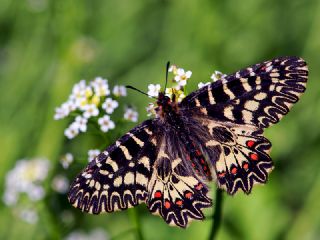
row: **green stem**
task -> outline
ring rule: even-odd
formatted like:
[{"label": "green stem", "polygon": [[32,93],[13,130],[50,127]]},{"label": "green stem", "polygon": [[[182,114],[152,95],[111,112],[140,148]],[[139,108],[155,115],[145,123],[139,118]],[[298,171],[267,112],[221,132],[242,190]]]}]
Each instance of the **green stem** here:
[{"label": "green stem", "polygon": [[217,187],[215,199],[216,197],[214,213],[212,216],[212,225],[210,234],[208,240],[214,240],[221,224],[222,213],[223,195],[223,191]]},{"label": "green stem", "polygon": [[144,239],[143,236],[142,232],[140,219],[138,211],[136,208],[133,208],[129,210],[129,215],[136,231],[136,239],[138,240],[142,240]]}]

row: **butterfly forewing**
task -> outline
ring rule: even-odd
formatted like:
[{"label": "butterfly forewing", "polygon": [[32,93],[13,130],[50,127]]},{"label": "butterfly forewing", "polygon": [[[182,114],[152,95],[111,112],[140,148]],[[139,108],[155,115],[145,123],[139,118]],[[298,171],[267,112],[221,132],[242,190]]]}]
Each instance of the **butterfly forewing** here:
[{"label": "butterfly forewing", "polygon": [[265,128],[272,124],[276,123],[288,112],[292,105],[298,101],[300,96],[305,90],[308,75],[308,71],[306,63],[303,59],[295,57],[283,57],[257,64],[239,71],[200,89],[192,93],[183,100],[180,104],[182,108],[191,109],[198,109],[204,114],[220,121],[227,121],[239,124],[252,124],[260,128]]},{"label": "butterfly forewing", "polygon": [[79,174],[71,185],[68,197],[70,202],[76,207],[86,212],[97,214],[101,212],[112,212],[118,210],[126,209],[145,201],[148,196],[147,189],[152,170],[153,164],[156,158],[157,150],[152,120],[148,120],[133,129],[109,147],[96,158]]}]

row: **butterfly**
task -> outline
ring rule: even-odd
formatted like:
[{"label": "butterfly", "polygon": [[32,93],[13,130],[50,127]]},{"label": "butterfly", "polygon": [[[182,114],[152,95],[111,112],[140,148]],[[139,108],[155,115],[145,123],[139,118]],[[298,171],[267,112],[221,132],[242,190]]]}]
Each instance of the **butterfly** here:
[{"label": "butterfly", "polygon": [[71,204],[85,212],[97,214],[122,210],[144,203],[151,213],[161,216],[167,224],[185,228],[191,220],[204,220],[203,208],[211,207],[213,203],[209,193],[208,182],[215,181],[217,186],[232,195],[240,190],[247,194],[251,193],[253,185],[266,183],[273,168],[273,163],[269,155],[272,142],[263,136],[264,129],[278,122],[299,99],[300,95],[305,91],[308,74],[307,64],[303,59],[296,57],[281,57],[254,65],[226,76],[186,96],[180,103],[174,97],[170,98],[161,91],[157,99],[156,117],[145,121],[131,130],[102,152],[79,174],[71,185],[68,197]]}]

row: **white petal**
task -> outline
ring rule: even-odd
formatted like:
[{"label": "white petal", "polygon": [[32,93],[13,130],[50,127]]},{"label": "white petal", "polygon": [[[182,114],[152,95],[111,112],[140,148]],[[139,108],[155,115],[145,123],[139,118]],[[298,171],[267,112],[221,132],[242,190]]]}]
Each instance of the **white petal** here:
[{"label": "white petal", "polygon": [[191,71],[187,71],[185,75],[186,75],[187,78],[190,78],[192,74],[192,72]]},{"label": "white petal", "polygon": [[177,70],[177,74],[181,76],[185,74],[185,70],[181,68],[178,68]]}]

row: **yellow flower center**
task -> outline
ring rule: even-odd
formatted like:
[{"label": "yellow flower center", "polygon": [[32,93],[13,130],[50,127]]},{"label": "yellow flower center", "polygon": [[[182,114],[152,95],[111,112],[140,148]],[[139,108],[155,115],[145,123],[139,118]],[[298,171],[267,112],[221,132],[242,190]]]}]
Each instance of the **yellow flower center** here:
[{"label": "yellow flower center", "polygon": [[91,103],[95,104],[97,107],[100,102],[100,97],[96,95],[94,95],[91,100]]}]

